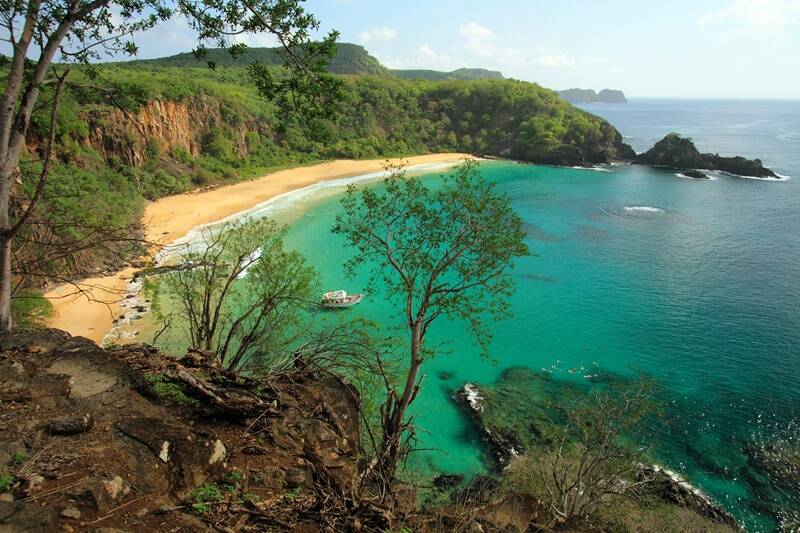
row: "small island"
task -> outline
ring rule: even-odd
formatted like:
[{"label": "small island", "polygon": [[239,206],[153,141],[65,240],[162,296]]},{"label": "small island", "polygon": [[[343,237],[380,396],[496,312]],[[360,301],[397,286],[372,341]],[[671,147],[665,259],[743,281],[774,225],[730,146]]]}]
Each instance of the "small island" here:
[{"label": "small island", "polygon": [[764,167],[760,159],[748,159],[740,156],[732,157],[724,157],[717,154],[700,153],[694,144],[692,139],[673,132],[668,134],[650,149],[634,158],[633,162],[637,164],[668,167],[683,171],[682,173],[688,177],[707,180],[708,176],[702,170],[715,170],[746,177],[769,178],[778,177],[771,169]]},{"label": "small island", "polygon": [[596,92],[592,89],[585,89],[573,88],[557,92],[565,100],[573,104],[594,103],[627,103],[627,100],[623,92],[619,90],[606,89]]}]

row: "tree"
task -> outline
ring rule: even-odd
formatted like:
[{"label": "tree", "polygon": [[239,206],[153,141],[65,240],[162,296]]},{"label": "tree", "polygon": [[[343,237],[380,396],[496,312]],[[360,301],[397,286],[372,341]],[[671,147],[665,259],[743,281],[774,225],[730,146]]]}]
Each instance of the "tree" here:
[{"label": "tree", "polygon": [[163,286],[166,290],[166,296],[178,305],[186,322],[186,332],[193,347],[214,352],[225,370],[239,370],[247,363],[261,364],[272,355],[286,352],[298,333],[303,309],[308,306],[316,280],[316,273],[299,253],[283,249],[284,231],[271,221],[263,219],[246,223],[238,222],[204,229],[201,242],[189,245],[180,254],[181,264],[174,270],[164,275],[157,287]]},{"label": "tree", "polygon": [[[54,97],[44,105],[51,105],[53,117],[57,118],[60,96],[69,83],[70,64],[90,65],[104,55],[137,54],[134,36],[174,17],[184,17],[197,33],[199,43],[195,53],[203,58],[206,42],[226,47],[235,58],[245,50],[244,45],[235,43],[236,36],[268,32],[276,36],[284,49],[286,70],[280,75],[260,65],[252,65],[250,72],[259,91],[266,98],[284,98],[300,110],[308,113],[325,114],[330,111],[330,102],[338,93],[340,82],[327,75],[326,66],[335,49],[337,34],[333,32],[320,42],[311,42],[311,32],[319,27],[319,22],[302,8],[302,0],[0,0],[0,27],[12,50],[11,59],[5,59],[5,85],[0,103],[0,331],[7,331],[13,327],[10,311],[12,292],[12,242],[35,209],[45,182],[55,134],[55,118],[51,123],[49,138],[42,155],[45,165],[37,180],[36,191],[13,221],[11,211],[12,191],[18,178],[20,157],[25,150],[32,115],[44,90],[52,86]],[[85,71],[91,76],[97,76],[97,68],[93,66]]]},{"label": "tree", "polygon": [[483,180],[474,161],[466,161],[436,189],[429,188],[418,178],[406,177],[401,168],[394,168],[384,182],[385,190],[349,188],[342,202],[343,211],[337,218],[333,232],[344,236],[357,252],[346,266],[350,276],[362,265],[370,266],[372,276],[371,285],[401,306],[410,339],[406,374],[399,387],[387,381],[387,398],[381,410],[383,434],[376,462],[384,477],[390,481],[394,478],[399,460],[407,451],[409,439],[413,434],[412,421],[406,419],[407,409],[418,394],[423,378],[419,373],[424,361],[432,355],[425,347],[425,339],[431,325],[441,316],[466,321],[485,355],[490,340],[485,321],[487,317],[496,319],[508,314],[507,298],[514,289],[509,269],[515,258],[527,255],[521,220],[511,207],[508,199]]},{"label": "tree", "polygon": [[517,492],[526,492],[542,500],[547,506],[555,521],[565,523],[577,518],[587,518],[611,497],[635,495],[640,488],[651,482],[649,478],[636,479],[638,472],[646,454],[646,449],[623,441],[635,433],[644,419],[654,413],[653,385],[645,380],[631,385],[597,391],[569,405],[558,407],[565,422],[560,430],[560,435],[549,449],[530,453],[513,461],[509,471],[508,482]]}]

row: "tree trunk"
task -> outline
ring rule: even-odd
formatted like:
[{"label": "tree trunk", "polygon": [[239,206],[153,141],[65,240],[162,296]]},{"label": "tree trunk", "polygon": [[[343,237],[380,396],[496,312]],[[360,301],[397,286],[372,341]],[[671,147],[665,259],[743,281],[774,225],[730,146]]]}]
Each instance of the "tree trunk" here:
[{"label": "tree trunk", "polygon": [[421,322],[412,326],[410,364],[404,388],[401,397],[393,404],[387,425],[384,429],[384,433],[380,452],[380,456],[383,467],[383,474],[391,479],[388,481],[393,481],[395,476],[401,452],[402,437],[405,429],[404,422],[407,408],[414,399],[418,376],[422,362],[420,358],[420,351],[422,343],[422,326]]},{"label": "tree trunk", "polygon": [[10,331],[13,326],[10,307],[11,303],[11,242],[9,209],[10,205],[11,175],[0,175],[0,332]]},{"label": "tree trunk", "polygon": [[13,326],[11,312],[11,237],[4,235],[0,237],[0,332],[7,332],[11,330]]}]

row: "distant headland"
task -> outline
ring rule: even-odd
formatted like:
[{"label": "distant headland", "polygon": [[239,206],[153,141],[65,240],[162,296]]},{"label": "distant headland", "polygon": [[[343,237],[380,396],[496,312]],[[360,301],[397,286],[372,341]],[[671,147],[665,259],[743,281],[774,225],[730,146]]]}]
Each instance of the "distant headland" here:
[{"label": "distant headland", "polygon": [[573,88],[571,89],[557,91],[562,98],[573,104],[580,103],[627,103],[627,100],[623,92],[619,90],[606,89],[596,92],[592,89],[585,89]]}]

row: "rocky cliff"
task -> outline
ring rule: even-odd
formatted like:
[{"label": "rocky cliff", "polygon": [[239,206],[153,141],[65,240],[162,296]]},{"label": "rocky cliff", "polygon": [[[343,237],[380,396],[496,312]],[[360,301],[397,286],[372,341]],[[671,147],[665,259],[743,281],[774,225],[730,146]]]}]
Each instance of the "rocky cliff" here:
[{"label": "rocky cliff", "polygon": [[263,132],[271,130],[268,124],[246,115],[240,120],[232,121],[224,116],[221,99],[199,94],[182,100],[155,99],[135,110],[125,111],[118,108],[106,108],[90,111],[84,115],[88,131],[82,142],[102,155],[106,161],[113,161],[119,164],[136,167],[143,165],[151,158],[154,144],[166,153],[174,154],[182,150],[194,158],[204,154],[203,139],[215,128],[225,126],[238,157],[245,157],[249,154],[246,139],[248,132]]},{"label": "rocky cliff", "polygon": [[[704,170],[717,170],[741,176],[760,177],[764,178],[777,176],[772,170],[763,166],[762,162],[758,159],[749,159],[742,157],[723,157],[716,154],[701,154],[690,138],[683,137],[676,133],[670,133],[657,143],[649,150],[639,155],[633,161],[638,164],[669,167],[677,169]],[[695,173],[692,177],[701,178],[705,175]]]}]

